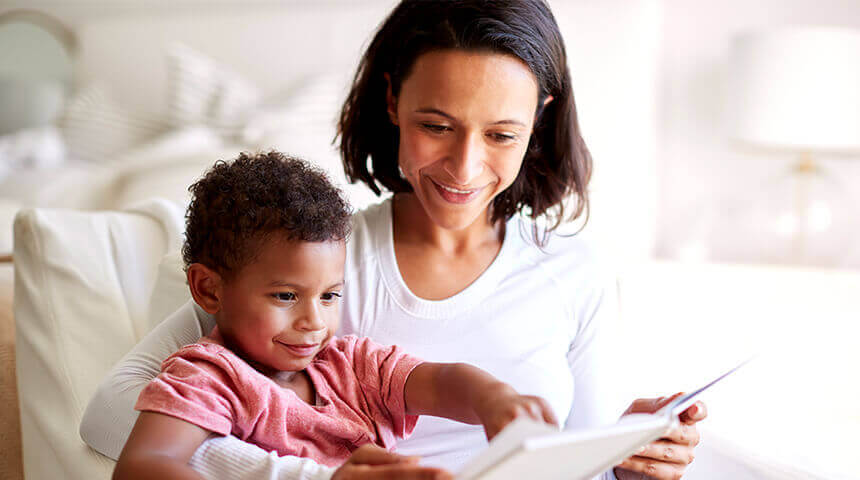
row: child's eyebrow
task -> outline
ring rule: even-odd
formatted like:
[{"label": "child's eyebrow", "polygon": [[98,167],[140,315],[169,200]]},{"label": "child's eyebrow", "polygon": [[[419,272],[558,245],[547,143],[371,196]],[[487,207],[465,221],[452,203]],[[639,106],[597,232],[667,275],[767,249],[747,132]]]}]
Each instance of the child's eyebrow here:
[{"label": "child's eyebrow", "polygon": [[[279,280],[275,280],[268,285],[271,287],[289,287],[297,289],[301,288],[301,286],[293,284]],[[344,282],[342,279],[340,282],[333,284],[325,289],[331,289],[344,286]]]}]

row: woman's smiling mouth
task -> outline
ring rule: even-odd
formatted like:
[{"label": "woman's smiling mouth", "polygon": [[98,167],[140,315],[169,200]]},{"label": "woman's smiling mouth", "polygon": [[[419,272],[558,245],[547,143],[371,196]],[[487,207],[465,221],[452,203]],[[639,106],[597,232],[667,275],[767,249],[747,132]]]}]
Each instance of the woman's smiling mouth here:
[{"label": "woman's smiling mouth", "polygon": [[460,204],[467,203],[476,197],[478,193],[482,191],[485,187],[465,190],[466,189],[459,189],[443,185],[431,179],[430,179],[439,195],[446,201],[451,203]]}]

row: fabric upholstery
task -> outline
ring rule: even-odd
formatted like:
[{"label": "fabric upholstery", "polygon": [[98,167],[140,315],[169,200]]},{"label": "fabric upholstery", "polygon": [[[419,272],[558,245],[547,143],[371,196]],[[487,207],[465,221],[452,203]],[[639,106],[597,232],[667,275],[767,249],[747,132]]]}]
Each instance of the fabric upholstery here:
[{"label": "fabric upholstery", "polygon": [[182,216],[179,207],[167,201],[156,201],[126,212],[87,212],[53,209],[24,209],[15,220],[15,301],[17,376],[20,404],[24,472],[28,478],[109,478],[113,463],[94,452],[79,438],[78,429],[85,406],[101,379],[118,359],[147,331],[147,309],[159,261],[169,248],[178,248]]}]

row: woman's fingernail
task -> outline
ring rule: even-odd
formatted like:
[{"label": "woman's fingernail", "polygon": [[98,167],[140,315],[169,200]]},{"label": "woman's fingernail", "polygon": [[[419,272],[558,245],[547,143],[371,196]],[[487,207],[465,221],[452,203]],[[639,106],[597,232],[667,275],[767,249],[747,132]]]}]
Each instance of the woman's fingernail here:
[{"label": "woman's fingernail", "polygon": [[689,408],[688,413],[688,414],[690,417],[694,417],[698,412],[698,407],[695,405]]}]

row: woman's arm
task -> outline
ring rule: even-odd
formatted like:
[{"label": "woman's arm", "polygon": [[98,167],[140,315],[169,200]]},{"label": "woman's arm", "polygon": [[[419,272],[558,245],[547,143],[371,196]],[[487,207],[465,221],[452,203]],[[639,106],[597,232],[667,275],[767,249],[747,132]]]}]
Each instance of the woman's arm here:
[{"label": "woman's arm", "polygon": [[[617,286],[613,278],[607,278],[603,281],[594,281],[594,291],[581,304],[574,308],[579,321],[568,356],[569,363],[576,387],[576,395],[566,425],[568,429],[586,428],[615,421],[622,406],[618,406],[618,399],[632,395],[622,393],[626,385],[624,369],[617,361],[619,356],[617,339],[618,335]],[[681,415],[682,425],[663,438],[649,444],[640,452],[599,477],[603,480],[639,480],[645,478],[672,480],[679,478],[693,458],[693,449],[700,439],[695,424],[706,416],[705,405],[699,402]],[[673,398],[636,399],[624,413],[654,413]]]},{"label": "woman's arm", "polygon": [[509,423],[518,417],[527,416],[537,421],[557,424],[551,408],[546,401],[539,397],[519,395],[513,388],[480,369],[471,365],[460,363],[449,364],[425,362],[414,368],[407,378],[404,392],[407,415],[429,415],[443,417],[471,424],[482,424],[490,440]]},{"label": "woman's arm", "polygon": [[193,470],[188,464],[190,458],[211,432],[196,425],[174,417],[152,412],[141,412],[119,457],[113,476],[113,480],[143,480],[148,479],[171,480],[204,480],[203,476]]}]

